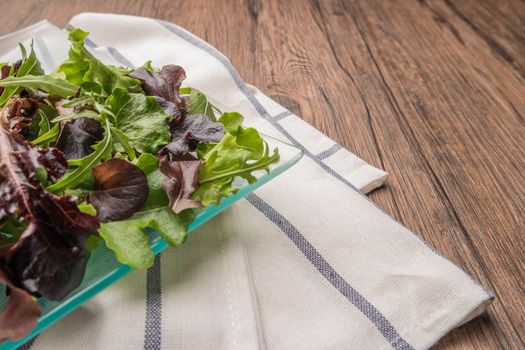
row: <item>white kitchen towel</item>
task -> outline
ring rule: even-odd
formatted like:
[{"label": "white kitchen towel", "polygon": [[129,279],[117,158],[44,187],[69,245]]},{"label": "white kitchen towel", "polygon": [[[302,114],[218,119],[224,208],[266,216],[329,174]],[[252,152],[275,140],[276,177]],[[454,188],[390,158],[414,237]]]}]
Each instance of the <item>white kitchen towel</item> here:
[{"label": "white kitchen towel", "polygon": [[[303,150],[305,156],[298,164],[192,234],[183,247],[166,251],[151,270],[132,274],[111,287],[31,342],[24,348],[43,349],[89,348],[94,349],[253,349],[426,349],[451,329],[483,312],[493,297],[460,269],[439,255],[421,240],[366,199],[356,188],[365,192],[382,183],[387,174],[370,166],[243,81],[225,56],[205,42],[171,23],[147,18],[105,14],[81,14],[71,19],[71,25],[90,31],[90,48],[109,63],[113,59],[128,66],[138,66],[151,58],[156,66],[172,63],[180,64],[186,69],[188,77],[186,84],[202,90],[223,110],[235,110],[245,114],[248,123],[273,136],[287,140]],[[22,33],[35,37],[36,48],[54,64],[66,55],[58,40],[63,40],[64,33],[47,23],[41,23]]]}]

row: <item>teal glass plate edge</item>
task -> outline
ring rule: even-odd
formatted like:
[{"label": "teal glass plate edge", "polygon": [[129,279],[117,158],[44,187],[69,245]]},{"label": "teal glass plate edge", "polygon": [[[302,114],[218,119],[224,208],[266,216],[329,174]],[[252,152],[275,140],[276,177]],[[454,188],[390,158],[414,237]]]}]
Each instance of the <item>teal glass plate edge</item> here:
[{"label": "teal glass plate edge", "polygon": [[[17,341],[8,341],[0,342],[0,350],[11,350],[21,346],[64,317],[103,290],[133,271],[129,266],[122,264],[116,268],[88,286],[79,292],[74,292],[56,307],[43,315],[40,319],[36,327],[25,337]],[[189,225],[188,231],[191,232],[230,206],[237,201],[243,198],[288,169],[298,162],[302,158],[303,154],[301,150],[290,144],[261,133],[272,149],[278,147],[281,159],[268,173],[261,176],[252,184],[241,187],[237,193],[221,200],[220,205],[211,205],[197,215],[196,219]],[[170,246],[161,238],[156,233],[151,246],[155,256]],[[184,249],[183,244],[180,249]],[[286,151],[286,157],[283,155]]]}]

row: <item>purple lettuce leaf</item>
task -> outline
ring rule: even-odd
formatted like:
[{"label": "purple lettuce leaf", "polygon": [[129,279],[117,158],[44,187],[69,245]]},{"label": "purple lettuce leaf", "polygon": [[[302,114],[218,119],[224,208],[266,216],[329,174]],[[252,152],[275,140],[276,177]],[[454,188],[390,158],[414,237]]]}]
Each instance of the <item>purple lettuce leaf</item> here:
[{"label": "purple lettuce leaf", "polygon": [[178,161],[169,161],[167,157],[163,157],[159,163],[160,170],[166,177],[162,183],[162,184],[168,196],[170,209],[177,214],[186,209],[195,208],[202,208],[203,206],[201,202],[191,198],[193,194],[199,185],[199,175],[200,169],[203,163],[202,160]]},{"label": "purple lettuce leaf", "polygon": [[112,158],[93,168],[93,172],[95,183],[95,191],[88,197],[91,204],[97,209],[97,213],[102,221],[118,221],[127,219],[142,208],[148,196],[149,190],[147,178],[144,172],[134,164],[118,158]]},{"label": "purple lettuce leaf", "polygon": [[104,130],[99,121],[91,118],[78,118],[78,119],[61,122],[61,130],[55,145],[59,149],[64,153],[67,159],[79,159],[84,157],[93,152],[92,146],[99,141],[103,139],[104,135]]},{"label": "purple lettuce leaf", "polygon": [[189,115],[177,124],[173,122],[171,126],[172,134],[172,140],[166,147],[167,150],[177,157],[195,150],[199,142],[216,143],[220,141],[223,137],[225,132],[225,128],[223,124],[215,121],[209,116],[205,114],[197,114],[195,115]]},{"label": "purple lettuce leaf", "polygon": [[48,180],[55,181],[65,173],[67,165],[64,155],[57,148],[37,148],[22,139],[19,134],[7,132],[5,120],[0,130],[0,221],[12,216],[21,222],[27,222],[27,226],[17,243],[2,252],[8,270],[14,283],[37,296],[41,295],[52,300],[60,299],[77,287],[83,278],[87,256],[83,243],[91,234],[96,234],[99,226],[99,219],[79,211],[74,198],[69,196],[57,196],[43,189],[38,180],[43,169]]},{"label": "purple lettuce leaf", "polygon": [[17,340],[23,337],[35,327],[42,312],[40,307],[29,293],[23,289],[15,285],[4,270],[0,267],[0,282],[6,285],[10,292],[9,300],[4,310],[0,315],[0,340],[8,339],[9,340]]}]

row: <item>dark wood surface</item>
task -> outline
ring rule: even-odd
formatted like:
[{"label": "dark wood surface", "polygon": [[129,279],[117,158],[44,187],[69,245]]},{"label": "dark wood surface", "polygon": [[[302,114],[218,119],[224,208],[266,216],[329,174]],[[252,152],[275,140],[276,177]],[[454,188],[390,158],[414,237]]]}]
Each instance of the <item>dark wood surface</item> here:
[{"label": "dark wood surface", "polygon": [[244,78],[364,159],[390,173],[389,184],[371,194],[371,198],[404,224],[419,234],[446,256],[495,292],[496,299],[485,315],[449,334],[435,347],[439,349],[525,349],[525,2],[496,0],[300,1],[216,1],[204,0],[112,1],[2,0],[0,36],[45,18],[63,27],[70,17],[82,11],[112,12],[157,17],[179,24],[208,41],[228,56]]}]

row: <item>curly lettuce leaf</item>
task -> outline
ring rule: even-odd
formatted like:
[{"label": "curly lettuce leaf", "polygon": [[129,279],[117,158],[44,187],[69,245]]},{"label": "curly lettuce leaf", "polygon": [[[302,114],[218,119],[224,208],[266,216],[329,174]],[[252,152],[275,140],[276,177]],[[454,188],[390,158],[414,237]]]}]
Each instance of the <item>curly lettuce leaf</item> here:
[{"label": "curly lettuce leaf", "polygon": [[145,93],[150,96],[155,96],[160,105],[162,106],[167,114],[178,116],[181,114],[181,110],[185,110],[187,105],[186,100],[180,97],[179,93],[179,89],[183,81],[186,77],[186,73],[182,67],[175,65],[166,65],[158,72],[147,66],[141,67],[129,74],[129,76],[139,80]]},{"label": "curly lettuce leaf", "polygon": [[30,294],[23,289],[19,287],[12,281],[4,270],[0,267],[0,283],[4,284],[9,288],[10,292],[9,300],[4,310],[0,315],[0,340],[17,340],[22,338],[34,328],[37,324],[42,312],[40,307]]},{"label": "curly lettuce leaf", "polygon": [[162,146],[170,142],[171,137],[168,126],[168,121],[171,117],[166,114],[154,98],[138,93],[129,93],[124,89],[116,88],[108,100],[110,108],[115,118],[114,126],[126,135],[131,146],[142,153],[155,153]]},{"label": "curly lettuce leaf", "polygon": [[90,34],[80,29],[68,29],[69,33],[69,39],[71,43],[71,48],[68,54],[68,58],[59,66],[58,71],[64,73],[68,81],[77,86],[81,86],[85,90],[105,97],[110,96],[114,88],[122,88],[133,92],[137,92],[141,91],[140,82],[137,80],[128,76],[129,70],[125,70],[102,63],[85,48],[84,39]]},{"label": "curly lettuce leaf", "polygon": [[173,212],[177,214],[186,209],[201,208],[203,207],[202,203],[191,198],[192,195],[199,186],[199,171],[203,162],[200,160],[178,161],[169,161],[167,157],[163,157],[160,162],[160,170],[166,177],[162,183],[163,186],[169,199],[169,206]]},{"label": "curly lettuce leaf", "polygon": [[87,260],[87,253],[84,249],[83,242],[89,235],[96,234],[99,224],[98,218],[80,212],[73,197],[67,196],[57,196],[44,190],[40,182],[47,179],[54,181],[63,175],[66,169],[66,160],[62,153],[54,148],[38,148],[22,139],[19,134],[9,133],[5,128],[5,120],[0,130],[0,186],[4,194],[0,199],[0,221],[9,218],[15,218],[20,222],[28,223],[18,241],[3,252],[5,263],[13,280],[32,294],[54,300],[60,299],[81,283]]},{"label": "curly lettuce leaf", "polygon": [[31,127],[35,118],[38,114],[39,110],[39,105],[37,100],[29,98],[22,98],[18,96],[15,96],[8,101],[1,111],[1,117],[4,123],[4,125],[10,133],[18,133],[23,134],[26,138],[32,132]]},{"label": "curly lettuce leaf", "polygon": [[33,295],[42,296],[50,300],[61,300],[73,290],[79,286],[83,279],[89,254],[84,246],[85,240],[90,236],[96,234],[99,226],[99,218],[83,213],[78,209],[75,198],[68,196],[57,196],[42,190],[38,194],[31,196],[31,207],[33,215],[30,219],[29,225],[22,235],[20,239],[9,251],[6,258],[6,263],[14,279]]}]

